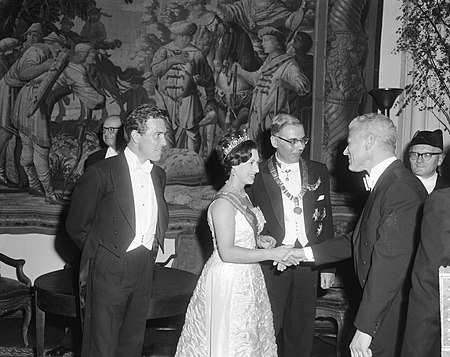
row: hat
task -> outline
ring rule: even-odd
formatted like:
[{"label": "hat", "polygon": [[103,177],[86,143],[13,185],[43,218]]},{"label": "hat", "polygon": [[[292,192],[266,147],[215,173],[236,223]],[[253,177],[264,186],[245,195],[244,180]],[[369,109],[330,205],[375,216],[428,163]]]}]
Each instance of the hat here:
[{"label": "hat", "polygon": [[101,13],[101,8],[94,7],[90,9],[87,12],[88,15],[99,14]]},{"label": "hat", "polygon": [[264,27],[258,31],[258,36],[262,41],[262,37],[265,35],[275,36],[280,44],[285,44],[286,39],[282,32],[272,27]]},{"label": "hat", "polygon": [[190,21],[179,21],[181,22],[176,22],[172,24],[169,28],[170,32],[175,35],[180,35],[189,36],[194,35],[197,29],[197,25],[194,23]]},{"label": "hat", "polygon": [[32,32],[37,32],[41,34],[41,36],[43,35],[43,31],[42,27],[40,23],[33,23],[24,34],[25,35]]},{"label": "hat", "polygon": [[74,26],[74,22],[69,18],[66,16],[65,16],[60,20],[60,24],[64,24],[64,23],[68,24],[72,26]]},{"label": "hat", "polygon": [[88,52],[92,50],[95,50],[95,48],[92,44],[88,43],[79,43],[75,46],[74,51],[77,52]]},{"label": "hat", "polygon": [[64,37],[56,34],[55,32],[50,33],[50,34],[43,38],[43,41],[50,42],[56,42],[60,43],[64,45],[66,44],[66,41]]},{"label": "hat", "polygon": [[144,77],[140,76],[134,76],[130,79],[129,83],[132,84],[140,84],[144,83],[145,79]]},{"label": "hat", "polygon": [[414,135],[411,141],[410,146],[411,147],[415,145],[428,145],[439,148],[439,149],[443,150],[443,134],[442,130],[438,129],[434,131],[417,131]]},{"label": "hat", "polygon": [[13,38],[8,37],[1,40],[0,41],[0,54],[2,54],[8,51],[12,50],[21,46],[21,45],[20,41],[14,38]]}]

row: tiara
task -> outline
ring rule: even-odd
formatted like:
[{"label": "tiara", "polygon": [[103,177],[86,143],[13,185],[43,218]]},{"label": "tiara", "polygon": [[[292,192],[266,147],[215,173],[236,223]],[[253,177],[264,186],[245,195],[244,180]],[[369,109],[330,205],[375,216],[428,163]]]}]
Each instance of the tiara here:
[{"label": "tiara", "polygon": [[247,133],[243,133],[243,134],[236,138],[232,140],[228,146],[224,148],[223,153],[224,151],[224,156],[226,156],[236,147],[240,144],[246,141],[250,140],[250,138],[248,134]]}]

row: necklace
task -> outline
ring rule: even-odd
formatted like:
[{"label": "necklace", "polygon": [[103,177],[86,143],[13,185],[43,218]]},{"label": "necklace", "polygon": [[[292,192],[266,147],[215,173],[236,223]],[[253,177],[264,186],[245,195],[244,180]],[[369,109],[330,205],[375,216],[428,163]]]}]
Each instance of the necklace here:
[{"label": "necklace", "polygon": [[280,172],[286,175],[285,180],[287,182],[289,182],[289,174],[292,173],[297,172],[298,170],[298,164],[297,166],[297,170],[291,169],[283,169],[280,163],[276,159],[276,163],[279,168]]},{"label": "necklace", "polygon": [[285,181],[287,181],[288,183],[289,179],[289,173],[292,172],[293,172],[293,170],[287,169],[283,171],[280,166],[280,169],[281,173],[286,174]]},{"label": "necklace", "polygon": [[234,192],[235,193],[242,198],[246,198],[247,195],[246,195],[245,191],[243,192],[240,191],[229,182],[229,180],[226,180],[225,183],[227,185],[231,188]]},{"label": "necklace", "polygon": [[299,194],[295,196],[289,192],[280,179],[276,170],[273,163],[274,157],[272,156],[268,161],[268,167],[270,171],[273,178],[280,188],[282,192],[289,200],[293,201],[295,206],[293,210],[295,214],[301,214],[303,210],[300,206],[300,201],[306,192],[308,187],[308,172],[306,164],[304,160],[301,157],[300,160],[302,167],[301,173],[302,185]]}]

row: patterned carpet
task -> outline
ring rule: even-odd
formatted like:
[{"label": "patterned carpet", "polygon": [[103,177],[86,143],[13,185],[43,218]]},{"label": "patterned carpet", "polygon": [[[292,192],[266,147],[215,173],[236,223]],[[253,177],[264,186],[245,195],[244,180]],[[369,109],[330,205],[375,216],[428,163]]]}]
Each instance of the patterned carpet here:
[{"label": "patterned carpet", "polygon": [[0,347],[0,356],[14,357],[19,356],[28,356],[32,357],[34,356],[33,351],[31,348],[11,347]]},{"label": "patterned carpet", "polygon": [[[34,351],[32,348],[20,347],[0,347],[0,356],[3,357],[33,357],[35,356]],[[74,357],[74,354],[71,352],[64,354],[64,357]],[[45,353],[47,351],[44,351],[44,355]]]}]

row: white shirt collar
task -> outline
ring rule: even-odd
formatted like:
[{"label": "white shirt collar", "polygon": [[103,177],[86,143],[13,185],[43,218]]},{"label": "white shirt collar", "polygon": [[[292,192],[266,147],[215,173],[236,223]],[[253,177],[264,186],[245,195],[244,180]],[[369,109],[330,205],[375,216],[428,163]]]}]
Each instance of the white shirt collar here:
[{"label": "white shirt collar", "polygon": [[148,159],[145,163],[141,163],[137,155],[133,152],[127,147],[126,147],[124,151],[125,157],[130,170],[141,170],[148,174],[152,171],[153,165]]},{"label": "white shirt collar", "polygon": [[118,152],[113,149],[112,147],[108,147],[105,155],[105,159],[110,158],[108,157],[113,157],[118,155]]},{"label": "white shirt collar", "polygon": [[384,160],[376,165],[370,170],[369,175],[368,183],[370,188],[373,189],[381,175],[382,175],[389,165],[398,159],[394,156]]},{"label": "white shirt collar", "polygon": [[429,195],[435,188],[437,182],[438,174],[436,171],[432,176],[428,178],[424,178],[419,176],[417,176],[420,180],[426,189]]},{"label": "white shirt collar", "polygon": [[291,164],[287,163],[284,162],[279,159],[278,155],[276,152],[275,156],[277,164],[281,167],[282,170],[290,169],[292,171],[298,171],[300,167],[299,168],[299,163],[297,162]]}]

